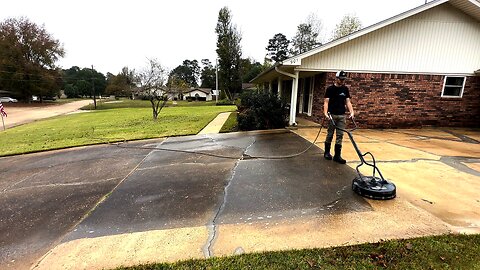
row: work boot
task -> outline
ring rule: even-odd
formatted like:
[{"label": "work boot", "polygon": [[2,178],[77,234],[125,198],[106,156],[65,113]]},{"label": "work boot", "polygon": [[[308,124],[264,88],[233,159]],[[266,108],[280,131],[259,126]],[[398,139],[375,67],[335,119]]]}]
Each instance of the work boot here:
[{"label": "work boot", "polygon": [[324,158],[328,160],[332,160],[332,157],[330,153],[331,145],[331,143],[326,143],[325,141],[325,145]]},{"label": "work boot", "polygon": [[341,154],[342,145],[338,144],[335,144],[335,153],[333,159],[334,161],[339,163],[341,164],[345,164],[346,162],[346,160],[342,159]]}]

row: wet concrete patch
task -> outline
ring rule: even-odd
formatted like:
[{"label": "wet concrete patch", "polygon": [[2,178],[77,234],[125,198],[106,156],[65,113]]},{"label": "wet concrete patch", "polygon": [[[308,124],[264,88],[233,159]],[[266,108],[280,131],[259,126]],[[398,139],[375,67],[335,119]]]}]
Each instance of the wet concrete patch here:
[{"label": "wet concrete patch", "polygon": [[[104,202],[69,235],[65,238],[64,242],[82,238],[88,238],[153,230],[200,226],[219,222],[232,223],[238,222],[239,218],[251,215],[260,216],[275,212],[282,213],[289,217],[325,214],[329,211],[365,211],[371,209],[365,201],[354,196],[350,189],[351,180],[355,176],[349,167],[325,161],[317,148],[312,148],[305,154],[295,158],[280,160],[267,158],[297,153],[309,146],[308,141],[288,131],[277,131],[229,134],[205,135],[171,138],[156,147],[165,149],[194,151],[198,154],[167,151],[153,151],[127,180],[113,192],[109,198]],[[265,157],[252,159],[247,156]],[[217,156],[203,155],[209,153]],[[243,153],[247,154],[245,161]],[[227,196],[226,189],[230,189]]]},{"label": "wet concrete patch", "polygon": [[[64,240],[65,242],[81,238],[90,238],[118,234],[184,227],[201,226],[207,223],[213,213],[217,201],[236,161],[242,156],[243,149],[218,145],[206,136],[192,136],[180,138],[171,138],[156,147],[164,149],[194,151],[202,154],[154,150],[150,154],[131,176],[118,187],[113,193]],[[225,158],[213,157],[205,154],[225,155],[232,158]]]},{"label": "wet concrete patch", "polygon": [[42,153],[0,158],[0,210],[0,269],[22,269],[29,268],[81,219],[102,197],[113,189],[146,155],[150,150],[133,151],[105,145],[47,152]]},{"label": "wet concrete patch", "polygon": [[284,160],[251,160],[241,161],[236,168],[226,199],[226,204],[220,219],[221,223],[246,223],[270,219],[275,220],[296,217],[353,211],[367,211],[371,209],[364,200],[355,196],[351,190],[351,180],[355,177],[353,171],[341,165],[326,161],[319,155],[316,149],[307,154],[298,157]]}]

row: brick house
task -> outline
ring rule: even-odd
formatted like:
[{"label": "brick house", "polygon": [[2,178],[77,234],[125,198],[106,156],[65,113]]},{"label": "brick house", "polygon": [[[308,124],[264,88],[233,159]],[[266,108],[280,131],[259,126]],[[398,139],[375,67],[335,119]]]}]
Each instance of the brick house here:
[{"label": "brick house", "polygon": [[346,83],[350,90],[357,121],[361,127],[384,128],[434,126],[480,127],[480,2],[476,0],[436,0],[383,21],[279,63],[258,75],[251,82],[264,85],[271,91],[290,102],[289,125],[295,125],[297,116],[320,122],[323,116],[323,100],[326,87],[334,82],[335,72],[342,69],[348,72]]}]

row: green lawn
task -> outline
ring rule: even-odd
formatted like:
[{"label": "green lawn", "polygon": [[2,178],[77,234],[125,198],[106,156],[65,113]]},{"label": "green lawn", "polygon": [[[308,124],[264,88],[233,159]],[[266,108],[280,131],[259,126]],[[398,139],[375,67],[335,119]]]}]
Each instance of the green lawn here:
[{"label": "green lawn", "polygon": [[131,267],[118,267],[122,270],[173,269],[296,269],[480,269],[480,235],[445,235],[443,236],[425,237],[416,239],[387,241],[379,243],[321,249],[311,249],[247,254],[236,256],[213,258],[205,260],[191,260],[168,264],[167,263],[143,265]]},{"label": "green lawn", "polygon": [[[119,108],[151,108],[151,101],[145,100],[118,99],[120,100],[105,100],[97,101],[97,110],[101,110]],[[190,102],[186,101],[168,101],[165,107],[186,107],[209,106],[214,106],[216,101],[194,101]],[[93,110],[95,105],[91,104],[82,108],[82,109],[87,110]]]},{"label": "green lawn", "polygon": [[0,133],[0,156],[25,153],[69,147],[102,143],[109,141],[131,140],[183,135],[196,134],[220,113],[228,111],[236,111],[236,106],[180,106],[176,107],[167,107],[162,110],[157,122],[152,121],[152,108],[125,108],[88,111],[82,113],[56,117],[8,129]]},{"label": "green lawn", "polygon": [[237,112],[234,112],[230,114],[229,117],[222,127],[220,131],[220,133],[222,133],[233,132],[238,131]]}]

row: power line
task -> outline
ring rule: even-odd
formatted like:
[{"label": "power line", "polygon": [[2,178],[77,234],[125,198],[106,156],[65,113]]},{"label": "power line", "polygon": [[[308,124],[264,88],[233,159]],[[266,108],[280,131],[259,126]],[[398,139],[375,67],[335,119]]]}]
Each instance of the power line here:
[{"label": "power line", "polygon": [[[69,78],[68,79],[69,75],[61,76],[48,76],[39,74],[20,72],[16,72],[0,70],[0,74],[1,73],[20,75],[27,75],[36,77],[40,78],[53,79],[61,79],[65,81],[87,81],[91,78],[84,78],[86,79],[78,78]],[[15,81],[42,81],[39,79],[10,79],[12,78],[5,79],[1,79],[0,77],[0,80]],[[93,77],[93,79],[98,79],[94,77]]]}]

